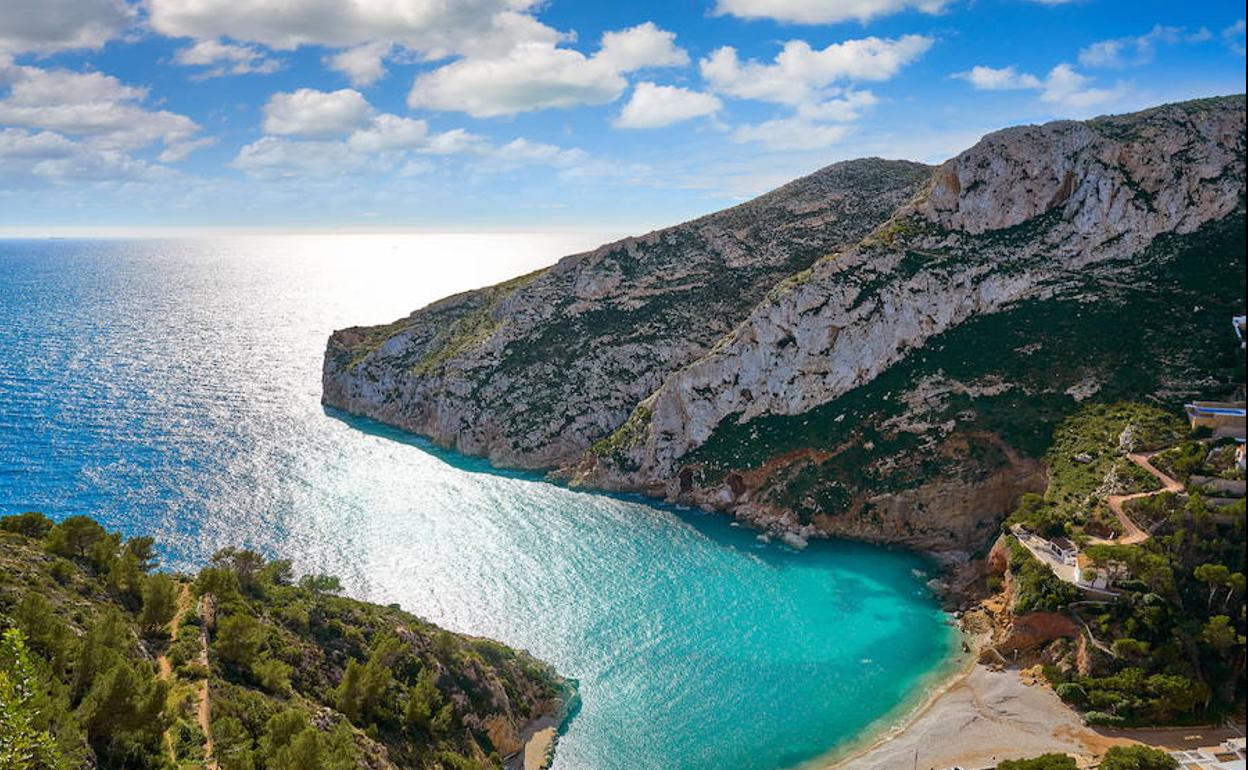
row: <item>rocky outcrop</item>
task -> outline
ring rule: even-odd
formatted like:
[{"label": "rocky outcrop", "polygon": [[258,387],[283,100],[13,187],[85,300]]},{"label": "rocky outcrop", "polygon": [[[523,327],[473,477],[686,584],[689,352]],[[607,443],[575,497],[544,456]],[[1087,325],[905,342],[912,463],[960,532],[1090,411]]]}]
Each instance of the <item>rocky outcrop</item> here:
[{"label": "rocky outcrop", "polygon": [[329,341],[323,373],[323,402],[424,435],[443,445],[511,467],[550,468],[575,461],[590,444],[618,428],[639,401],[656,389],[666,376],[704,354],[783,278],[806,268],[823,255],[858,241],[916,193],[930,174],[930,168],[916,163],[870,159],[836,164],[740,206],[678,226],[627,239],[566,258],[547,270],[493,287],[445,299],[391,325],[337,331]]},{"label": "rocky outcrop", "polygon": [[1082,399],[1184,394],[1215,377],[1208,362],[1190,352],[1242,302],[1244,187],[1244,99],[1231,97],[1169,105],[1129,115],[1015,128],[995,133],[936,169],[874,160],[839,164],[745,205],[691,223],[570,257],[539,275],[445,300],[387,327],[338,331],[330,341],[324,375],[326,403],[422,433],[444,444],[512,466],[552,467],[571,484],[648,494],[733,514],[761,526],[805,537],[830,534],[904,544],[961,559],[987,540],[1020,493],[1043,488],[1043,469],[1036,459],[1049,427]]}]

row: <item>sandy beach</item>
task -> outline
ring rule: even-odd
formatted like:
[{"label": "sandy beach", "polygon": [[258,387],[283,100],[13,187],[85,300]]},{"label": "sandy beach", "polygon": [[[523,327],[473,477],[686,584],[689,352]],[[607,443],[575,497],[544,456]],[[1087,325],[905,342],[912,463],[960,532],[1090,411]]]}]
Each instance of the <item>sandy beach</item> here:
[{"label": "sandy beach", "polygon": [[991,766],[1002,759],[1032,756],[1049,751],[1061,751],[1090,757],[1107,747],[1102,737],[1084,727],[1078,716],[1062,704],[1049,687],[1024,684],[1016,670],[995,671],[977,664],[964,670],[947,683],[898,730],[878,740],[875,744],[831,766],[836,770],[898,770],[902,768],[942,768],[958,765],[971,769]]},{"label": "sandy beach", "polygon": [[979,664],[967,667],[943,685],[901,725],[872,744],[832,764],[827,770],[942,770],[956,765],[970,770],[991,767],[1001,760],[1030,757],[1049,752],[1064,752],[1076,757],[1082,766],[1093,761],[1113,745],[1143,743],[1168,750],[1187,749],[1216,744],[1225,738],[1244,734],[1239,728],[1186,728],[1118,731],[1095,730],[1084,725],[1078,714],[1064,705],[1051,688],[1039,683],[1028,684],[1018,669],[995,670]]}]

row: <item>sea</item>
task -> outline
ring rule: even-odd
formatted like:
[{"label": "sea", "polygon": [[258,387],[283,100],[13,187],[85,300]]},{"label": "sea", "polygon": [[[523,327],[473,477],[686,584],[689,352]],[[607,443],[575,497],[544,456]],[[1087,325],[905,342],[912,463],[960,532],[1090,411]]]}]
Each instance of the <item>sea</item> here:
[{"label": "sea", "polygon": [[768,542],[724,517],[569,489],[437,448],[419,438],[320,405],[320,367],[328,334],[340,327],[390,322],[440,297],[517,276],[604,240],[593,233],[463,234],[273,235],[194,239],[0,240],[0,515],[36,509],[56,519],[86,513],[127,534],[157,537],[165,569],[194,571],[220,547],[242,546],[293,560],[297,571],[336,574],[352,596],[405,609],[455,631],[493,638],[535,654],[579,682],[581,704],[561,735],[554,770],[783,770],[828,758],[892,724],[953,661],[956,634],[925,585],[932,566],[910,553],[849,542],[815,542],[803,551]]}]

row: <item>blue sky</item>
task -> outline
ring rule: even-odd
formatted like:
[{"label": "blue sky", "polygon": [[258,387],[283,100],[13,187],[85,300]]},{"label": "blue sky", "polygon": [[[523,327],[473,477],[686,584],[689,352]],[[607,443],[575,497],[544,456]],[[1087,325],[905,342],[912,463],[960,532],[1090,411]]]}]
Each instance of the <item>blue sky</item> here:
[{"label": "blue sky", "polygon": [[939,162],[991,130],[1014,124],[1128,111],[1168,101],[1244,91],[1244,4],[1230,1],[992,0],[680,0],[622,3],[511,0],[5,0],[0,26],[0,232],[21,234],[222,230],[635,230],[668,224],[729,205],[837,160],[870,155]]}]

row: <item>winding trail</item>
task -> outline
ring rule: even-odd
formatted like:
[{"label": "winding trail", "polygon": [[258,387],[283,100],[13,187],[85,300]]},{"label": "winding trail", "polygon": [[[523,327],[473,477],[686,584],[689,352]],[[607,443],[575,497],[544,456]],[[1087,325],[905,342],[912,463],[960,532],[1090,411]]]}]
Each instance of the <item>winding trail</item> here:
[{"label": "winding trail", "polygon": [[[182,618],[189,609],[191,596],[189,585],[183,582],[176,604],[175,613],[169,624],[169,647],[177,641]],[[166,653],[162,652],[156,659],[158,670],[158,678],[163,681],[168,681],[174,676],[171,664]],[[171,730],[166,730],[162,739],[172,761],[177,762],[176,748],[174,745]],[[171,699],[174,693],[170,690]]]},{"label": "winding trail", "polygon": [[1159,452],[1157,451],[1145,453],[1128,453],[1127,457],[1137,465],[1158,479],[1163,484],[1163,489],[1126,495],[1110,495],[1106,497],[1106,502],[1117,518],[1123,529],[1123,534],[1115,538],[1094,540],[1094,542],[1103,544],[1130,545],[1141,543],[1149,539],[1150,534],[1139,527],[1125,512],[1123,506],[1127,501],[1153,496],[1164,493],[1181,493],[1186,489],[1182,483],[1159,470],[1149,460]]},{"label": "winding trail", "polygon": [[[204,735],[204,763],[207,770],[218,770],[218,764],[215,758],[211,727],[211,710],[209,678],[207,674],[200,682],[197,710],[197,722]],[[203,668],[205,672],[210,671],[208,654],[209,628],[215,620],[215,607],[212,594],[203,594],[199,603],[201,648],[198,662]]]}]

